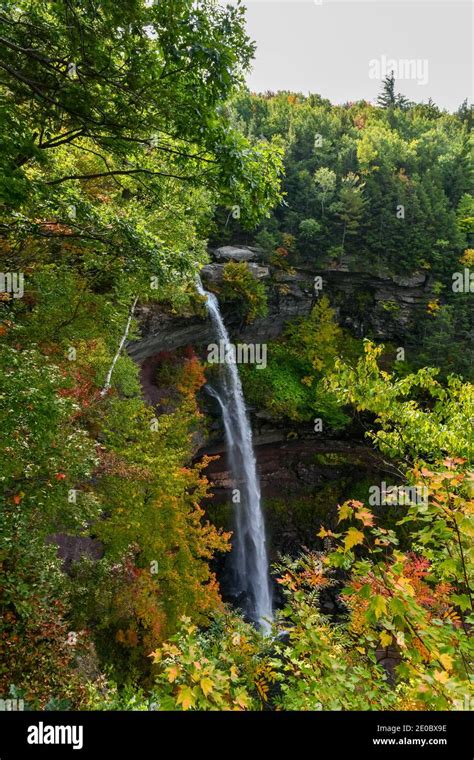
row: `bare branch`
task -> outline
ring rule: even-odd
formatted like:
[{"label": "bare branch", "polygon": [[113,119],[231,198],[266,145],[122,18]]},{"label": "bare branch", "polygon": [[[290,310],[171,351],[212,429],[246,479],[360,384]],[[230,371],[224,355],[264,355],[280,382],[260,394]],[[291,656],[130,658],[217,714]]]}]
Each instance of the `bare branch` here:
[{"label": "bare branch", "polygon": [[110,388],[112,374],[121,352],[122,351],[126,341],[130,327],[134,311],[138,300],[138,296],[136,296],[130,309],[128,318],[125,329],[119,344],[117,351],[107,374],[104,386],[99,394],[104,397]]}]

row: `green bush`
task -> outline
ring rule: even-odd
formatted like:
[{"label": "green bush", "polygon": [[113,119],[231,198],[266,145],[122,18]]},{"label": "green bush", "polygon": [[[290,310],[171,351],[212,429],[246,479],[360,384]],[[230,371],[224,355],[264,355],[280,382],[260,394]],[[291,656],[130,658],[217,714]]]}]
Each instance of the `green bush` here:
[{"label": "green bush", "polygon": [[219,295],[223,301],[239,302],[242,316],[249,323],[253,321],[258,317],[263,317],[267,315],[268,309],[266,290],[264,284],[257,280],[254,276],[246,263],[240,263],[230,262],[225,265],[223,272],[223,277]]}]

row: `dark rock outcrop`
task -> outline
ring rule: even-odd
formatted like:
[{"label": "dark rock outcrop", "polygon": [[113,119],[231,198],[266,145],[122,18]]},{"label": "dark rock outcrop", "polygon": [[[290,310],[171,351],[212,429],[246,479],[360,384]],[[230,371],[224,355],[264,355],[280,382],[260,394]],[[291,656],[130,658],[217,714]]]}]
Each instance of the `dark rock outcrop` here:
[{"label": "dark rock outcrop", "polygon": [[[218,285],[221,283],[225,264],[219,263],[212,263],[204,266],[201,271],[201,277],[205,285]],[[249,270],[256,279],[262,279],[264,280],[270,278],[270,267],[253,262],[246,262]]]},{"label": "dark rock outcrop", "polygon": [[[324,545],[318,535],[322,524],[333,530],[337,530],[337,506],[352,498],[367,499],[370,486],[381,484],[382,480],[395,483],[400,479],[395,470],[372,449],[362,442],[318,438],[314,436],[300,439],[289,439],[263,444],[254,437],[254,448],[259,476],[271,561],[276,561],[279,553],[296,556],[303,547],[322,550]],[[235,505],[232,501],[233,489],[239,488],[239,483],[234,481],[227,462],[225,449],[222,444],[199,452],[219,456],[209,463],[205,471],[211,485],[212,498],[202,503],[208,518],[212,523],[226,530],[234,530]]]},{"label": "dark rock outcrop", "polygon": [[[246,261],[254,276],[266,284],[268,299],[268,315],[257,319],[250,325],[244,327],[235,316],[232,307],[223,308],[224,317],[233,338],[246,342],[264,342],[280,336],[287,323],[295,318],[308,315],[320,294],[327,294],[336,312],[339,323],[350,330],[358,337],[371,337],[380,341],[394,341],[404,345],[407,337],[413,330],[431,297],[431,282],[428,274],[422,272],[404,276],[349,269],[347,262],[321,270],[306,264],[289,272],[268,265],[262,261],[252,261],[258,256],[258,249],[229,246],[223,246],[215,254],[216,261],[205,266],[201,273],[203,282],[212,288],[220,282],[225,260]],[[187,345],[201,346],[212,342],[214,338],[210,324],[205,318],[194,316],[187,318],[164,313],[158,305],[144,305],[136,311],[143,338],[128,344],[127,350],[132,359],[139,362],[164,350],[171,350]],[[315,278],[321,278],[322,288],[315,288]]]},{"label": "dark rock outcrop", "polygon": [[[359,476],[368,473],[380,473],[382,467],[386,466],[376,452],[363,443],[355,444],[348,441],[319,438],[314,434],[305,438],[292,438],[283,430],[273,432],[273,440],[269,440],[270,436],[262,437],[257,434],[253,437],[253,441],[263,497],[280,498],[289,495],[307,494],[330,482],[338,482],[348,473]],[[213,484],[214,493],[217,499],[230,499],[230,490],[235,487],[226,460],[225,444],[221,443],[205,449],[205,453],[212,456],[220,455],[208,465],[206,473]]]},{"label": "dark rock outcrop", "polygon": [[188,345],[198,346],[213,342],[214,336],[210,323],[206,320],[195,317],[175,317],[162,311],[153,305],[147,305],[139,308],[136,313],[140,325],[142,336],[140,340],[128,343],[127,352],[132,359],[139,363],[163,351],[173,350]]},{"label": "dark rock outcrop", "polygon": [[57,556],[63,561],[63,568],[66,572],[70,571],[73,563],[79,561],[84,557],[94,560],[98,560],[103,556],[104,552],[103,546],[101,542],[90,537],[69,535],[64,533],[58,533],[49,535],[45,542],[48,544],[56,544],[58,548]]},{"label": "dark rock outcrop", "polygon": [[261,250],[257,248],[237,245],[233,246],[228,245],[217,248],[214,252],[213,255],[214,260],[220,262],[229,262],[227,261],[241,262],[256,261],[261,255]]}]

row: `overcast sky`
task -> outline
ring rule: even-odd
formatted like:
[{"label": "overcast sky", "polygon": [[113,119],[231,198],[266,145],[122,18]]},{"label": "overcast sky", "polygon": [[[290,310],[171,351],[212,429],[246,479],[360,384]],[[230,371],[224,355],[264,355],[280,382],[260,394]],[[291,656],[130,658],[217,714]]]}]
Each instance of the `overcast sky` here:
[{"label": "overcast sky", "polygon": [[472,4],[464,0],[338,0],[256,0],[242,0],[247,9],[247,28],[249,36],[258,43],[253,71],[248,78],[248,87],[255,92],[283,90],[318,93],[335,103],[364,99],[374,101],[380,90],[380,79],[369,77],[371,64],[373,77],[377,75],[377,61],[382,75],[384,61],[414,61],[419,71],[410,68],[405,74],[416,77],[397,80],[397,89],[411,100],[426,102],[430,96],[440,107],[455,110],[466,97],[472,100]]}]

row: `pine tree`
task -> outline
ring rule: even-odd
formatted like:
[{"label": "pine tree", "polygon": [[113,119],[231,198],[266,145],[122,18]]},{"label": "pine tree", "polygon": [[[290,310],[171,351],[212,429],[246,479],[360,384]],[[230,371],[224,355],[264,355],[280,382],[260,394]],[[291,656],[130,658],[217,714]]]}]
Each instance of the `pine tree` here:
[{"label": "pine tree", "polygon": [[384,108],[392,108],[397,107],[403,109],[411,105],[412,105],[404,95],[395,92],[395,78],[393,70],[383,81],[383,89],[377,100],[378,105]]},{"label": "pine tree", "polygon": [[396,105],[395,82],[394,72],[392,70],[389,75],[387,75],[383,81],[383,88],[382,92],[377,99],[377,102],[381,107],[386,108],[392,107]]}]

